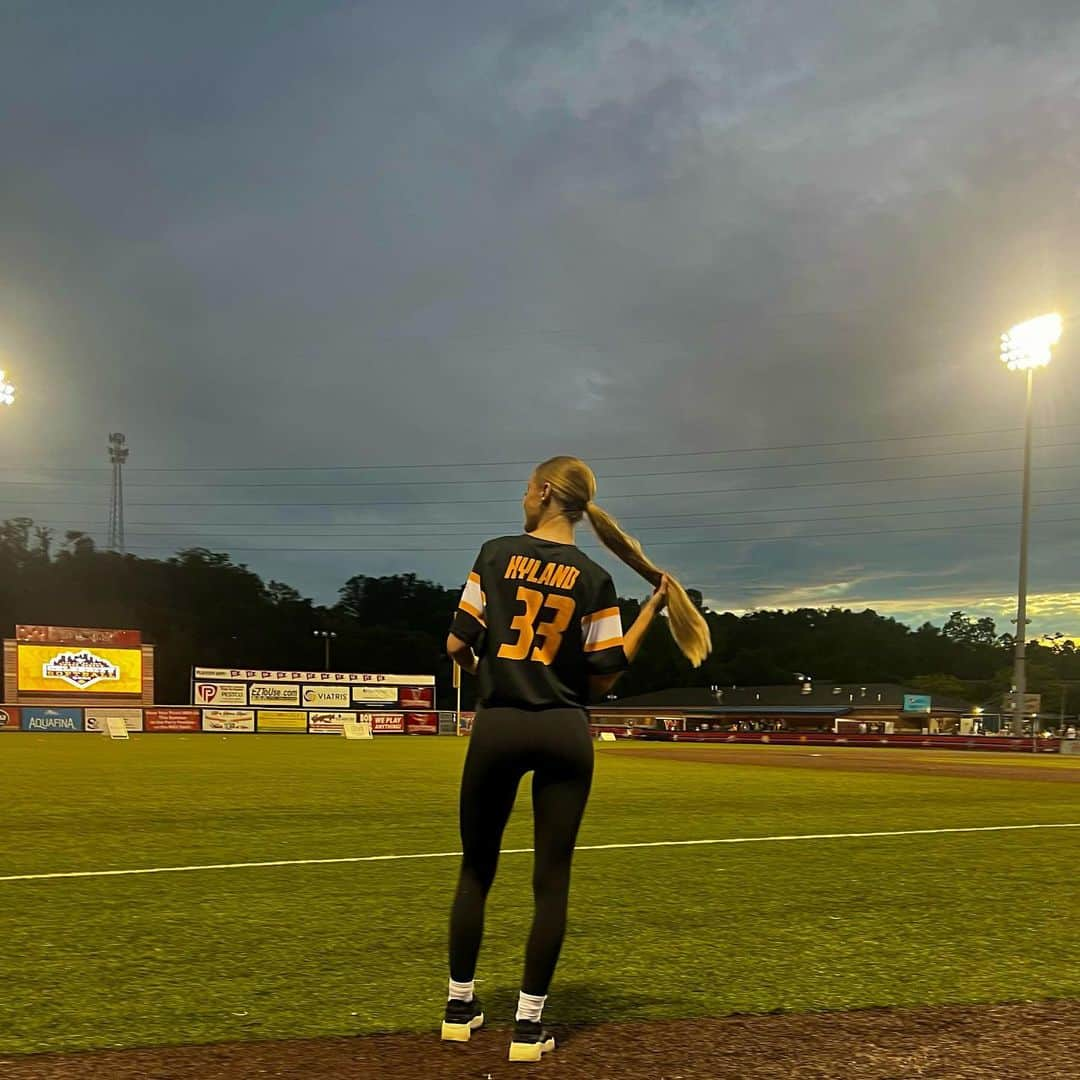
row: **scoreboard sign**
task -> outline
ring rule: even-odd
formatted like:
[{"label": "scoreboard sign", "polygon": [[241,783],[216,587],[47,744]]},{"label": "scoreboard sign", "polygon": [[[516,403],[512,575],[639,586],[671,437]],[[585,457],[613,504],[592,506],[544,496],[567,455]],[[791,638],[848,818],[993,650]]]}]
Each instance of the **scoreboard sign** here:
[{"label": "scoreboard sign", "polygon": [[0,690],[0,702],[32,706],[60,705],[133,707],[151,705],[154,700],[154,645],[143,642],[140,630],[126,629],[16,624],[14,637],[2,641],[3,686]]},{"label": "scoreboard sign", "polygon": [[88,628],[29,625],[16,625],[15,641],[22,643],[87,645],[123,647],[134,647],[142,644],[141,631],[125,629]]},{"label": "scoreboard sign", "polygon": [[141,648],[119,648],[75,645],[33,644],[18,643],[17,648],[17,690],[21,693],[51,692],[64,695],[79,694],[137,695],[142,694],[143,656]]}]

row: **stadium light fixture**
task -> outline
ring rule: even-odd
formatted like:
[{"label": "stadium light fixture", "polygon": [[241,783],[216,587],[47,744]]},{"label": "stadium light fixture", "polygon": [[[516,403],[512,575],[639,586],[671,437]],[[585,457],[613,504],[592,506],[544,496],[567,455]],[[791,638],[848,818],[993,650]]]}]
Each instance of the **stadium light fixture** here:
[{"label": "stadium light fixture", "polygon": [[330,653],[331,641],[337,637],[337,633],[333,631],[319,630],[313,630],[313,636],[320,637],[324,640],[324,669],[330,671]]},{"label": "stadium light fixture", "polygon": [[1051,358],[1051,348],[1060,341],[1063,325],[1060,314],[1050,313],[1016,325],[1001,336],[1001,359],[1010,370],[1030,370],[1049,365]]},{"label": "stadium light fixture", "polygon": [[1061,315],[1049,313],[1015,325],[1001,336],[1001,360],[1009,370],[1026,372],[1027,378],[1019,571],[1014,670],[1015,699],[1012,725],[1014,735],[1022,735],[1026,688],[1026,661],[1028,546],[1030,507],[1033,377],[1036,370],[1050,364],[1052,347],[1060,341],[1063,325]]},{"label": "stadium light fixture", "polygon": [[6,376],[4,371],[0,369],[0,404],[9,406],[13,404],[15,399],[15,386],[6,381]]}]

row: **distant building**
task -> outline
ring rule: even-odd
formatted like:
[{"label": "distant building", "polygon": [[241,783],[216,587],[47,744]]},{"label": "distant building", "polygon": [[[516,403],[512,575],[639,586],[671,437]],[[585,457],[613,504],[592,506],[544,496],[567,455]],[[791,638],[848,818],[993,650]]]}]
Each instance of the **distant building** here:
[{"label": "distant building", "polygon": [[675,688],[594,705],[590,711],[593,725],[629,725],[656,729],[673,728],[686,731],[729,730],[741,727],[745,730],[833,731],[838,720],[864,724],[871,733],[887,722],[896,733],[961,733],[961,719],[972,717],[972,706],[966,701],[934,695],[897,684],[870,683],[862,684],[807,683],[769,686]]}]

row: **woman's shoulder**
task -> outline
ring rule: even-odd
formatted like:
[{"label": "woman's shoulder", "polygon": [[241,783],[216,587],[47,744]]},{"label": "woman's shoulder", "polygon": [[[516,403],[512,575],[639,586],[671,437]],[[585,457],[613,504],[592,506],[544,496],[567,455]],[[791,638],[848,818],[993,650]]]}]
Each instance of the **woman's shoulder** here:
[{"label": "woman's shoulder", "polygon": [[529,536],[519,533],[517,534],[509,534],[490,538],[481,545],[481,553],[500,550],[528,540]]},{"label": "woman's shoulder", "polygon": [[523,538],[521,534],[516,535],[506,535],[490,538],[482,543],[476,561],[478,565],[487,564],[509,553],[513,553],[515,547],[519,548]]}]

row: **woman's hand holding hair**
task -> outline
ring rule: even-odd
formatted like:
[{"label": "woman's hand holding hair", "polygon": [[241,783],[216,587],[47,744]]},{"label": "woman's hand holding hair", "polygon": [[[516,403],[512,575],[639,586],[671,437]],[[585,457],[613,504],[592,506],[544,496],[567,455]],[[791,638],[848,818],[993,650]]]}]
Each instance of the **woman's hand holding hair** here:
[{"label": "woman's hand holding hair", "polygon": [[670,578],[666,573],[662,573],[659,584],[658,584],[647,602],[648,605],[652,605],[656,613],[663,611],[667,606],[670,584]]}]

